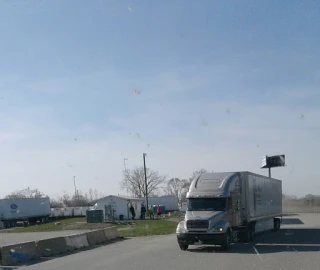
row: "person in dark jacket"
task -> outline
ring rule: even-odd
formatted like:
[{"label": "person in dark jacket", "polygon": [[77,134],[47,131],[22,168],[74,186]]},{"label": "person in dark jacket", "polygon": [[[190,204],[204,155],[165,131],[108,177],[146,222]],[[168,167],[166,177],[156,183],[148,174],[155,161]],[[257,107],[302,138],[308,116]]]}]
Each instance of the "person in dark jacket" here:
[{"label": "person in dark jacket", "polygon": [[141,209],[141,219],[144,220],[145,219],[146,209],[146,208],[142,202]]},{"label": "person in dark jacket", "polygon": [[132,217],[133,221],[135,218],[135,211],[133,206],[131,203],[130,209],[129,207]]}]

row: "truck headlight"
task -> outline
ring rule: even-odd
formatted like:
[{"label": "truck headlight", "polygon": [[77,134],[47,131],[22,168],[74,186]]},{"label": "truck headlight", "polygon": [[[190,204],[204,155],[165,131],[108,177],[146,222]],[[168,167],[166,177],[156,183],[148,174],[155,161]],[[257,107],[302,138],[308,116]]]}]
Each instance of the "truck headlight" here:
[{"label": "truck headlight", "polygon": [[185,222],[183,221],[179,223],[177,227],[176,232],[178,234],[185,233],[186,232],[185,227]]},{"label": "truck headlight", "polygon": [[221,227],[217,227],[212,230],[215,232],[223,232],[223,228]]}]

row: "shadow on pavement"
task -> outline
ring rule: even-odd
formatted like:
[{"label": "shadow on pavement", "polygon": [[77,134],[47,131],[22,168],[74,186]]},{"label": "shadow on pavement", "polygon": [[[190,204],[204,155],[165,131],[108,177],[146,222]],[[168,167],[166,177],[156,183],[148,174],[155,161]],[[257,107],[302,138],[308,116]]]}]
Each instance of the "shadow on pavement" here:
[{"label": "shadow on pavement", "polygon": [[282,219],[282,224],[287,225],[301,225],[305,224],[300,220],[302,219],[296,218],[284,218],[286,219]]},{"label": "shadow on pavement", "polygon": [[289,213],[282,213],[283,218],[284,217],[289,216],[297,216],[300,214],[292,213],[287,212]]},{"label": "shadow on pavement", "polygon": [[256,236],[254,241],[250,243],[246,244],[240,243],[233,244],[230,251],[223,251],[220,247],[216,246],[190,246],[189,251],[192,252],[216,253],[220,253],[253,254],[266,254],[270,253],[291,252],[320,252],[320,229],[282,229],[277,232],[266,232],[265,234]]}]

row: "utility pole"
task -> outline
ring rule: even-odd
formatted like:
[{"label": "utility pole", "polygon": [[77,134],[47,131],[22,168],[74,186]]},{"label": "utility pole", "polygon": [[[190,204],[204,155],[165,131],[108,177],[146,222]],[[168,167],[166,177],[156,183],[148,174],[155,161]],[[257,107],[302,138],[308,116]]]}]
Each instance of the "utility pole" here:
[{"label": "utility pole", "polygon": [[129,159],[125,158],[124,159],[124,164],[125,172],[127,172],[126,163],[126,161]]},{"label": "utility pole", "polygon": [[145,189],[146,201],[146,205],[147,209],[149,207],[148,204],[148,191],[147,180],[147,176],[146,167],[145,156],[148,154],[144,153],[143,154],[144,169],[145,179]]},{"label": "utility pole", "polygon": [[126,192],[128,197],[128,180],[127,182],[128,178],[127,172],[126,161],[129,159],[125,158],[124,159],[124,164],[125,174],[126,188]]},{"label": "utility pole", "polygon": [[76,204],[77,193],[76,182],[76,176],[72,177],[74,178],[74,185],[75,193],[74,198]]}]

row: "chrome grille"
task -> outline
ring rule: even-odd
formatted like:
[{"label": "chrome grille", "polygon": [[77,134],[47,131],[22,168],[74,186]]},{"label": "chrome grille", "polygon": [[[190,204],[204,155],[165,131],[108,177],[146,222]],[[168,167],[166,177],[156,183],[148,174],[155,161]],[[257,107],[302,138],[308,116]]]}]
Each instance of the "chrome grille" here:
[{"label": "chrome grille", "polygon": [[209,221],[207,220],[187,220],[187,229],[208,229],[209,225]]}]

